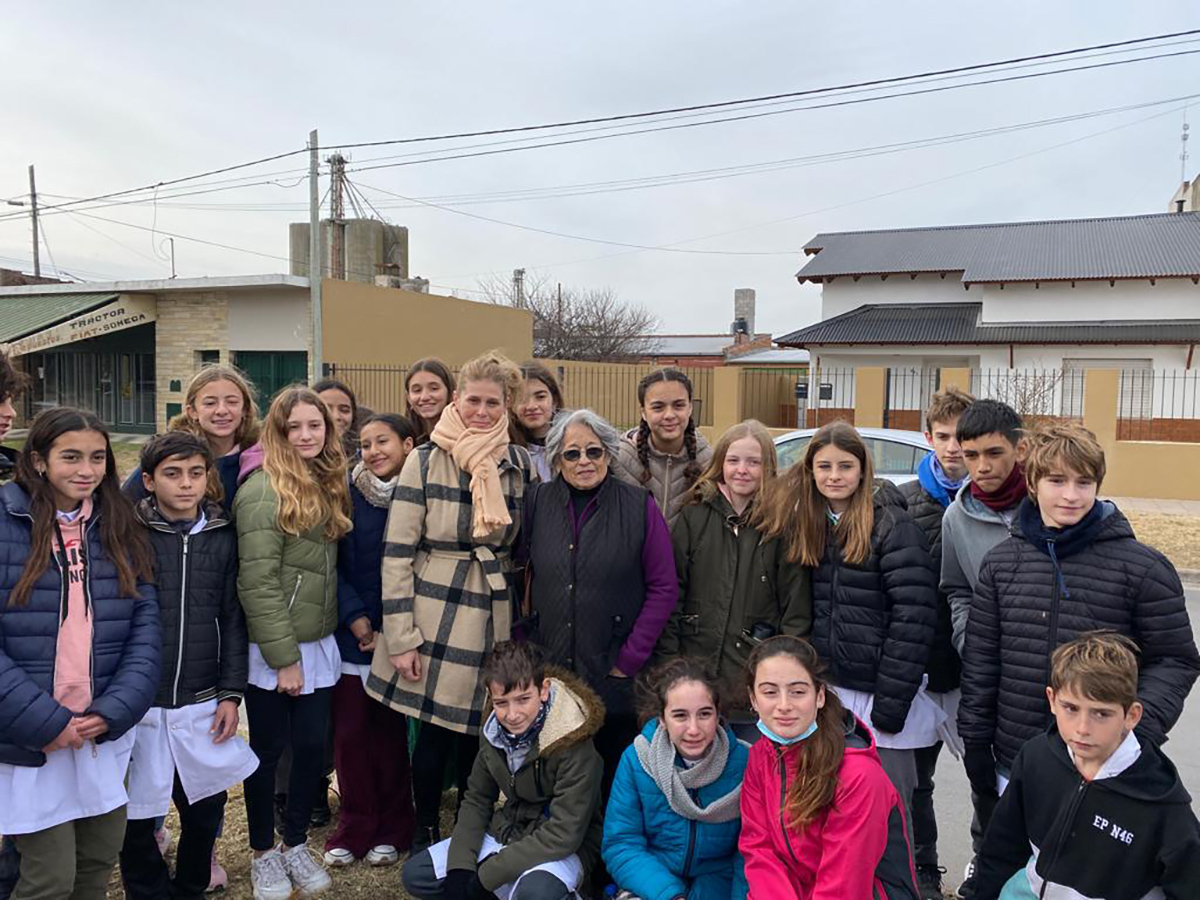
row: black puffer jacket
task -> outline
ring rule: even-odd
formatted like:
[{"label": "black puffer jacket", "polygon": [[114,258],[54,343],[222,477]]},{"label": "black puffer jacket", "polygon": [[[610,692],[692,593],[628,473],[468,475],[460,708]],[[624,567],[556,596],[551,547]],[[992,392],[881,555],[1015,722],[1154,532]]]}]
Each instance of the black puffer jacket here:
[{"label": "black puffer jacket", "polygon": [[1027,539],[1038,511],[1027,499],[1013,526],[1013,534],[985,556],[967,627],[959,731],[966,745],[993,748],[999,766],[1009,768],[1024,742],[1046,730],[1051,716],[1045,693],[1053,650],[1091,630],[1109,629],[1133,638],[1140,648],[1139,698],[1146,709],[1137,733],[1159,745],[1181,714],[1184,702],[1200,670],[1200,663],[1179,577],[1170,562],[1160,553],[1136,541],[1127,519],[1110,503],[1104,502],[1094,536],[1082,548],[1056,550],[1058,576],[1054,558]]},{"label": "black puffer jacket", "polygon": [[813,627],[812,642],[829,669],[830,679],[839,686],[875,695],[871,724],[881,732],[894,733],[902,731],[910,706],[924,675],[936,624],[936,597],[937,583],[924,534],[908,514],[897,488],[882,480],[875,485],[874,514],[870,556],[858,566],[844,561],[831,524],[828,531],[824,558],[813,574]]},{"label": "black puffer jacket", "polygon": [[[948,692],[959,687],[961,679],[961,660],[952,643],[952,619],[948,595],[938,589],[937,622],[927,668],[929,679],[928,690],[936,692]],[[942,552],[942,519],[947,507],[931,496],[917,479],[899,487],[906,502],[909,514],[926,535],[935,575],[940,575]]]},{"label": "black puffer jacket", "polygon": [[248,678],[248,641],[244,615],[237,596],[238,551],[236,530],[222,504],[206,501],[204,507],[206,522],[201,532],[184,536],[167,522],[150,498],[138,502],[136,509],[140,520],[147,526],[155,560],[155,568],[162,629],[162,671],[154,707],[177,708],[212,699],[240,701]]}]

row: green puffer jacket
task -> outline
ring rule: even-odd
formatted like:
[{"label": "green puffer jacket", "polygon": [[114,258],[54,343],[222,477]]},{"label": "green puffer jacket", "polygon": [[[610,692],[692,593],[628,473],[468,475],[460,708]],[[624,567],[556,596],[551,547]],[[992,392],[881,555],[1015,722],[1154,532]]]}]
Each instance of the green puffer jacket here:
[{"label": "green puffer jacket", "polygon": [[776,633],[807,637],[812,628],[812,597],[809,570],[797,563],[789,563],[779,540],[764,541],[757,530],[744,523],[718,488],[705,500],[683,508],[672,530],[679,595],[677,606],[659,640],[656,657],[663,660],[683,654],[705,662],[725,684],[741,685],[746,662],[755,644],[742,633],[753,630],[756,623],[768,624]]},{"label": "green puffer jacket", "polygon": [[268,665],[277,670],[300,661],[299,644],[317,641],[333,633],[337,625],[337,543],[324,539],[323,524],[298,537],[281,532],[277,526],[278,496],[261,468],[245,479],[234,498],[234,516],[238,537],[238,594],[245,613],[249,641],[258,645]]},{"label": "green puffer jacket", "polygon": [[[596,694],[572,674],[554,668],[547,672],[552,685],[551,707],[538,737],[514,773],[510,772],[507,753],[489,740],[489,735],[498,740],[498,724],[491,714],[480,735],[480,746],[449,847],[447,869],[478,870],[479,881],[490,891],[511,882],[536,865],[578,854],[586,874],[599,859],[603,832],[601,795],[603,763],[591,740],[605,721],[605,707]],[[503,845],[504,849],[477,863],[485,831]],[[505,803],[495,808],[501,794]]]}]

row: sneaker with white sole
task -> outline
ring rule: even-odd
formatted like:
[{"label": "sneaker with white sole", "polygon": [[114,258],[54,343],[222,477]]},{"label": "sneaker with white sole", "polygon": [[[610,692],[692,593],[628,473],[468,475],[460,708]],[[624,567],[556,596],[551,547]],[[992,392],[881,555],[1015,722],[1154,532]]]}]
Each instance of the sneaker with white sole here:
[{"label": "sneaker with white sole", "polygon": [[956,897],[960,900],[972,900],[976,895],[976,862],[973,858],[967,865],[964,871],[964,877],[962,882],[956,892]]},{"label": "sneaker with white sole", "polygon": [[302,898],[314,897],[331,887],[332,881],[328,873],[315,854],[305,843],[282,851],[282,860],[286,873]]},{"label": "sneaker with white sole", "polygon": [[344,867],[352,865],[355,861],[355,857],[349,849],[340,847],[335,847],[325,851],[324,858],[325,865],[331,867]]},{"label": "sneaker with white sole", "polygon": [[399,860],[399,853],[396,847],[384,844],[373,847],[368,853],[365,858],[368,864],[376,867],[393,865]]},{"label": "sneaker with white sole", "polygon": [[282,854],[278,846],[263,855],[252,860],[251,877],[254,900],[289,900],[293,892],[293,885],[285,869]]}]

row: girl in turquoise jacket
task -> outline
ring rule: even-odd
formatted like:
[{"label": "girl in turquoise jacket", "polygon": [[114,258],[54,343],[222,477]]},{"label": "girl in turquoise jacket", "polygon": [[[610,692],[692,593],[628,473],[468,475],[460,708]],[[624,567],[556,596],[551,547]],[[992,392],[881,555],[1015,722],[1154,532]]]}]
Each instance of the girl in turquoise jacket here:
[{"label": "girl in turquoise jacket", "polygon": [[612,786],[604,822],[602,858],[618,889],[618,896],[633,896],[646,900],[732,900],[746,897],[747,888],[737,844],[740,831],[740,791],[749,751],[721,721],[718,693],[713,677],[694,661],[683,658],[670,661],[651,674],[648,684],[654,714],[634,743],[623,754]]}]

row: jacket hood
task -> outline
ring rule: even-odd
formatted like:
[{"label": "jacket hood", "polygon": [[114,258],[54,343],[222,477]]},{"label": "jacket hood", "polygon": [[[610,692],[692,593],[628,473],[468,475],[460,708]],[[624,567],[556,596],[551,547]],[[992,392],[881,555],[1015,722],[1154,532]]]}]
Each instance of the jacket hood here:
[{"label": "jacket hood", "polygon": [[[682,451],[678,454],[667,454],[659,451],[651,441],[649,448],[649,457],[659,459],[666,459],[670,458],[681,459],[686,457],[686,451]],[[623,436],[622,440],[627,443],[636,451],[637,445],[638,428],[634,428],[627,431]],[[697,456],[709,447],[709,444],[702,434],[697,430],[695,434]]]},{"label": "jacket hood", "polygon": [[894,507],[907,510],[907,501],[899,488],[887,479],[875,478],[873,486],[873,504],[875,508]]},{"label": "jacket hood", "polygon": [[[1092,540],[1096,542],[1107,540],[1114,540],[1136,537],[1128,520],[1112,502],[1107,500],[1097,500],[1096,504],[1101,508],[1099,514],[1101,521]],[[1030,535],[1026,533],[1029,529],[1023,527],[1021,517],[1017,516],[1011,529],[1012,533],[1032,542]],[[1022,500],[1022,507],[1030,507],[1036,515],[1036,507],[1031,499]]]},{"label": "jacket hood", "polygon": [[597,694],[580,679],[573,674],[556,667],[548,667],[547,674],[556,690],[554,702],[538,737],[538,755],[544,758],[593,738],[605,721],[605,707]]},{"label": "jacket hood", "polygon": [[[1094,783],[1112,791],[1142,802],[1158,804],[1191,804],[1192,798],[1184,786],[1175,766],[1152,741],[1138,738],[1142,750],[1135,762],[1118,774]],[[1066,744],[1057,731],[1056,725],[1052,722],[1046,735],[1052,756],[1070,771],[1075,778],[1079,776]]]},{"label": "jacket hood", "polygon": [[[174,530],[153,501],[153,497],[145,497],[135,505],[135,511],[138,518],[143,524],[156,530],[169,531]],[[202,502],[202,509],[206,522],[203,530],[207,531],[216,528],[230,525],[232,521],[222,504],[206,499]]]},{"label": "jacket hood", "polygon": [[9,514],[29,516],[29,496],[16,482],[11,481],[0,486],[0,504]]},{"label": "jacket hood", "polygon": [[237,482],[240,486],[255,471],[262,468],[265,454],[260,441],[242,451],[240,457]]}]

